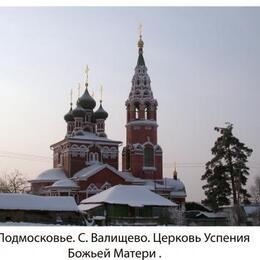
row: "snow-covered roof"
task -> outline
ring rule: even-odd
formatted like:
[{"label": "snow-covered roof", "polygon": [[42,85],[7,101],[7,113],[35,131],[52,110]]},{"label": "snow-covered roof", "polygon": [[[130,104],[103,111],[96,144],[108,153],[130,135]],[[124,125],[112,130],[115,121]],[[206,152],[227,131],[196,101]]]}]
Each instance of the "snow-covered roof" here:
[{"label": "snow-covered roof", "polygon": [[107,168],[109,169],[117,175],[125,179],[125,177],[121,174],[113,167],[107,164],[99,163],[101,162],[97,162],[89,166],[84,168],[76,173],[73,177],[73,179],[80,180],[85,180],[99,172],[104,169]]},{"label": "snow-covered roof", "polygon": [[149,180],[151,179],[145,180],[145,187],[150,190],[163,190],[168,189],[172,197],[186,197],[186,190],[184,184],[178,179],[165,178],[159,181]]},{"label": "snow-covered roof", "polygon": [[116,141],[109,139],[106,137],[102,137],[98,136],[94,133],[84,131],[80,131],[78,135],[77,134],[73,136],[69,136],[68,139],[71,140],[86,140],[97,141],[110,142],[121,143],[121,141]]},{"label": "snow-covered roof", "polygon": [[128,205],[132,207],[155,206],[165,206],[169,207],[178,205],[163,197],[152,192],[143,186],[127,185],[116,185],[106,190],[88,198],[82,201],[81,204],[93,204],[91,203],[98,204],[102,203],[115,204],[119,204]]},{"label": "snow-covered roof", "polygon": [[118,174],[122,177],[127,181],[133,183],[145,183],[146,181],[146,180],[139,178],[136,177],[131,174],[131,172],[126,172],[118,171]]},{"label": "snow-covered roof", "polygon": [[163,185],[164,187],[173,189],[175,191],[185,191],[185,187],[183,183],[183,182],[178,179],[168,178],[164,178],[163,181]]},{"label": "snow-covered roof", "polygon": [[78,207],[73,197],[62,197],[42,196],[38,196],[29,194],[7,193],[0,193],[0,210],[27,210],[50,211],[79,211]]},{"label": "snow-covered roof", "polygon": [[76,189],[80,187],[72,180],[67,178],[65,179],[59,180],[55,182],[50,186],[53,188],[75,188],[73,189],[77,188]]},{"label": "snow-covered roof", "polygon": [[84,211],[88,211],[88,210],[102,206],[102,204],[81,204],[78,206],[79,210]]},{"label": "snow-covered roof", "polygon": [[61,168],[54,168],[43,171],[41,174],[39,174],[35,179],[28,181],[31,182],[48,182],[60,180],[65,179],[67,178],[65,173],[63,169]]},{"label": "snow-covered roof", "polygon": [[242,207],[244,208],[244,209],[247,216],[253,215],[253,214],[258,212],[259,211],[260,213],[260,205],[247,205]]},{"label": "snow-covered roof", "polygon": [[210,212],[206,212],[202,211],[204,212],[197,212],[199,213],[195,216],[198,217],[202,215],[203,215],[208,218],[225,218],[225,215],[224,214],[219,212],[217,213]]},{"label": "snow-covered roof", "polygon": [[171,193],[170,191],[170,196],[176,198],[180,197],[181,198],[186,197],[187,196],[185,191],[172,191]]}]

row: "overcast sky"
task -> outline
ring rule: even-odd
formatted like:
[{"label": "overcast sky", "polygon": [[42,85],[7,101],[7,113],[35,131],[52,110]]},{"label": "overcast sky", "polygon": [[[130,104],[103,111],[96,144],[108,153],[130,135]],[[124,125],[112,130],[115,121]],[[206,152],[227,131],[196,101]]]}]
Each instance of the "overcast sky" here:
[{"label": "overcast sky", "polygon": [[90,91],[95,90],[95,97],[99,100],[99,87],[101,83],[104,87],[104,108],[110,113],[106,124],[108,137],[125,142],[125,108],[124,104],[130,90],[132,78],[137,59],[138,24],[143,23],[144,56],[152,82],[152,89],[158,101],[158,142],[163,147],[164,176],[171,176],[175,160],[179,178],[185,182],[189,200],[201,200],[204,196],[200,179],[205,170],[203,166],[211,157],[210,150],[219,134],[214,131],[214,126],[224,126],[224,122],[232,122],[234,126],[234,134],[243,142],[254,151],[250,159],[251,175],[249,179],[249,187],[256,175],[260,175],[260,72],[260,8],[93,8],[89,7],[45,8],[37,8],[0,8],[0,117],[1,123],[0,146],[0,169],[2,173],[18,169],[30,179],[44,170],[52,167],[52,160],[29,157],[25,160],[3,157],[3,152],[28,154],[53,157],[49,145],[62,139],[65,135],[66,127],[63,117],[69,108],[69,92],[72,87],[74,91],[74,104],[77,96],[77,84],[84,81],[84,68],[87,63],[90,68],[89,76]]}]

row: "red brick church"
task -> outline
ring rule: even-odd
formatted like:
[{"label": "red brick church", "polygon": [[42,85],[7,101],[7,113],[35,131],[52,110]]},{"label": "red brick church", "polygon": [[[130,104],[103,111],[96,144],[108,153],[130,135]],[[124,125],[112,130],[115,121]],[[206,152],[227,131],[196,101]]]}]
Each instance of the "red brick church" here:
[{"label": "red brick church", "polygon": [[142,185],[178,203],[184,202],[186,195],[185,186],[177,177],[176,168],[174,171],[173,178],[163,178],[162,158],[163,154],[162,149],[157,142],[157,108],[158,104],[153,95],[150,78],[148,74],[143,55],[143,50],[144,44],[141,34],[138,43],[138,58],[137,63],[132,81],[132,85],[128,99],[126,101],[126,144],[122,152],[122,171],[119,170],[119,146],[122,142],[109,139],[106,134],[105,129],[105,124],[108,114],[103,107],[102,100],[96,110],[96,102],[93,97],[89,94],[88,87],[88,80],[86,80],[85,86],[85,90],[82,96],[78,98],[75,109],[70,103],[70,110],[64,117],[67,124],[67,132],[65,138],[51,146],[53,153],[53,168],[43,172],[36,178],[31,181],[31,193],[42,195],[65,196],[74,196],[78,203],[83,199],[118,184],[127,184]]}]

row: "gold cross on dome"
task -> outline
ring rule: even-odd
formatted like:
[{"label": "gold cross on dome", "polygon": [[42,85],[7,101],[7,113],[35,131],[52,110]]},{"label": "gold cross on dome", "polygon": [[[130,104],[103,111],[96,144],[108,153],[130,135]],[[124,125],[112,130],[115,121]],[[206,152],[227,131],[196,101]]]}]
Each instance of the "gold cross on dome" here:
[{"label": "gold cross on dome", "polygon": [[138,30],[139,28],[139,36],[142,37],[143,27],[144,26],[140,23]]},{"label": "gold cross on dome", "polygon": [[70,104],[72,107],[72,102],[73,94],[73,90],[71,88],[70,95]]},{"label": "gold cross on dome", "polygon": [[80,96],[80,83],[78,83],[78,99]]},{"label": "gold cross on dome", "polygon": [[86,78],[86,82],[88,85],[88,74],[90,69],[89,68],[87,64],[85,70]]},{"label": "gold cross on dome", "polygon": [[101,84],[100,89],[100,101],[104,100],[103,99],[103,86]]}]

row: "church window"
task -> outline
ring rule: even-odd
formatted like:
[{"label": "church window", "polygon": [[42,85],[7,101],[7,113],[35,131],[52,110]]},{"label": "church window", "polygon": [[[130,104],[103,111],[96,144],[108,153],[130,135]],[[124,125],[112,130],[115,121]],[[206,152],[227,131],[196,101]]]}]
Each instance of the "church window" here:
[{"label": "church window", "polygon": [[58,165],[61,165],[59,166],[63,165],[63,156],[60,152],[58,155]]},{"label": "church window", "polygon": [[75,120],[76,128],[80,127],[80,123],[78,120],[76,122]]},{"label": "church window", "polygon": [[112,147],[110,150],[110,155],[111,159],[113,159],[117,158],[118,151],[117,150],[115,147]]},{"label": "church window", "polygon": [[91,162],[95,162],[99,160],[99,157],[97,152],[93,153],[92,151],[89,155],[89,161]]},{"label": "church window", "polygon": [[137,103],[135,106],[135,119],[139,119],[139,106]]},{"label": "church window", "polygon": [[154,151],[152,147],[148,146],[147,145],[144,149],[144,166],[147,167],[154,167]]},{"label": "church window", "polygon": [[148,107],[146,107],[145,110],[145,118],[147,121],[148,117]]},{"label": "church window", "polygon": [[87,198],[90,194],[91,195],[95,194],[99,192],[99,190],[95,184],[93,183],[91,183],[88,187],[86,191],[87,193]]},{"label": "church window", "polygon": [[146,104],[145,109],[145,117],[146,121],[148,119],[150,119],[150,108],[149,104]]}]

